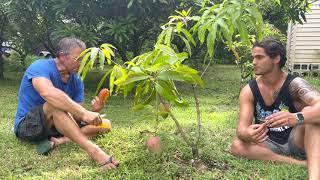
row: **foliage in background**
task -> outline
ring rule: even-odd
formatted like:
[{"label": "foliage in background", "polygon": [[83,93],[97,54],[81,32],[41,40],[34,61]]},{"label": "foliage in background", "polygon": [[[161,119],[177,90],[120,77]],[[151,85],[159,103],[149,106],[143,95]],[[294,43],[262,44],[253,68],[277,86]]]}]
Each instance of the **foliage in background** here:
[{"label": "foliage in background", "polygon": [[258,1],[259,9],[263,15],[264,20],[269,23],[272,24],[283,33],[285,34],[288,26],[288,24],[291,20],[294,23],[299,23],[301,24],[306,21],[305,14],[310,11],[311,1],[307,0],[260,0]]}]

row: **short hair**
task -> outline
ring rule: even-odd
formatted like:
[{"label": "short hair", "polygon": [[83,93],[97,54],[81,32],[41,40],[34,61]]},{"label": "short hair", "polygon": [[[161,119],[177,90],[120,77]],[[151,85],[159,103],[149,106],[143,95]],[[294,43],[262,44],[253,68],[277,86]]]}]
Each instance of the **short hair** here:
[{"label": "short hair", "polygon": [[72,49],[76,48],[80,47],[78,48],[86,49],[86,46],[84,42],[76,38],[72,37],[65,37],[58,42],[56,50],[58,56],[60,52],[62,52],[67,55],[69,55],[70,54]]},{"label": "short hair", "polygon": [[266,53],[269,57],[274,58],[278,55],[280,55],[280,68],[284,67],[286,63],[287,59],[286,54],[286,49],[283,44],[279,41],[275,39],[271,38],[266,38],[259,42],[257,41],[254,43],[252,48],[256,47],[260,47],[264,49]]}]

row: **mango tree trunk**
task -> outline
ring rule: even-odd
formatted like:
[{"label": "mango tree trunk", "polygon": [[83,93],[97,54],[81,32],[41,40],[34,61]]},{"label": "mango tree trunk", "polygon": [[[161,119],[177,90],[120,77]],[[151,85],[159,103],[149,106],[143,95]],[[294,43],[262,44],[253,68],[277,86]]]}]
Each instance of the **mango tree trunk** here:
[{"label": "mango tree trunk", "polygon": [[3,53],[0,52],[0,79],[4,79],[4,62]]}]

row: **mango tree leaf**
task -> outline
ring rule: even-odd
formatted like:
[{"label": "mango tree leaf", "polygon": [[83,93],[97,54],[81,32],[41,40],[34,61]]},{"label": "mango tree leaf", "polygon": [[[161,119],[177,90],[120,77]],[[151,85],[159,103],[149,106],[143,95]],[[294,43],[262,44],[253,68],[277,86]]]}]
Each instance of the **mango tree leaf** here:
[{"label": "mango tree leaf", "polygon": [[[95,93],[97,95],[99,90],[100,90],[101,87],[107,77],[112,71],[112,69],[109,69],[100,80],[97,86]],[[110,93],[111,95],[111,92]]]},{"label": "mango tree leaf", "polygon": [[99,59],[100,69],[103,70],[104,66],[105,59],[105,55],[104,55],[103,51],[99,51]]},{"label": "mango tree leaf", "polygon": [[184,43],[186,46],[188,52],[191,57],[192,54],[191,47],[189,41],[187,39],[180,35],[178,35],[184,42]]},{"label": "mango tree leaf", "polygon": [[190,42],[195,46],[196,46],[196,43],[194,39],[188,30],[187,30],[183,28],[182,30],[181,28],[181,31]]},{"label": "mango tree leaf", "polygon": [[209,28],[209,32],[207,38],[207,50],[209,54],[209,55],[212,59],[214,52],[214,47],[216,39],[217,28],[217,24],[215,23]]},{"label": "mango tree leaf", "polygon": [[198,34],[199,39],[202,45],[204,43],[205,39],[205,35],[207,30],[207,26],[205,25],[203,25],[199,27]]},{"label": "mango tree leaf", "polygon": [[127,77],[124,79],[122,79],[122,78],[115,81],[115,84],[118,85],[125,85],[138,81],[144,80],[149,78],[149,76],[144,73],[135,73],[131,74],[129,73]]},{"label": "mango tree leaf", "polygon": [[175,53],[173,49],[172,49],[168,46],[160,44],[156,44],[155,47],[155,49],[158,49],[169,55],[174,56],[175,56]]},{"label": "mango tree leaf", "polygon": [[157,44],[161,44],[166,33],[167,32],[163,31],[159,34],[157,41],[156,45]]},{"label": "mango tree leaf", "polygon": [[144,83],[138,83],[136,86],[135,94],[134,103],[135,104],[136,104],[140,103],[142,92],[143,88],[142,90],[143,84]]},{"label": "mango tree leaf", "polygon": [[82,59],[78,72],[79,76],[81,74],[90,56],[90,53],[87,53]]},{"label": "mango tree leaf", "polygon": [[170,26],[166,31],[165,39],[164,44],[168,46],[170,46],[171,42],[171,38],[173,30],[172,26],[171,28]]},{"label": "mango tree leaf", "polygon": [[151,92],[147,98],[142,103],[134,105],[132,108],[134,110],[140,110],[144,108],[145,108],[145,106],[149,104],[154,100],[156,96],[156,91],[154,87],[151,91]]},{"label": "mango tree leaf", "polygon": [[157,80],[155,87],[158,94],[162,97],[168,101],[170,101],[174,102],[177,98],[175,94],[173,92],[175,91],[164,81],[159,80],[158,82]]},{"label": "mango tree leaf", "polygon": [[[92,48],[87,48],[86,50],[82,51],[78,57],[79,58],[84,56],[85,55],[90,51],[91,51]],[[90,54],[91,53],[89,53],[89,54]]]},{"label": "mango tree leaf", "polygon": [[182,82],[186,81],[184,75],[178,72],[174,71],[164,71],[160,73],[159,73],[157,77],[157,79],[159,79],[165,81],[171,80],[178,81],[182,81]]}]

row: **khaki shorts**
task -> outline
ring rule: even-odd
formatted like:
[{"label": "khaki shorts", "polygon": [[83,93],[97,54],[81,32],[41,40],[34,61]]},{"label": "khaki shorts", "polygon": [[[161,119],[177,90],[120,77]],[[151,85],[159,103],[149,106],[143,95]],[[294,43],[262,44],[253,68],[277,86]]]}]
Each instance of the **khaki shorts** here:
[{"label": "khaki shorts", "polygon": [[306,159],[306,156],[305,152],[296,146],[293,141],[293,134],[295,130],[295,127],[291,132],[288,139],[288,142],[284,144],[280,144],[268,138],[263,144],[269,149],[273,151],[275,153],[288,156],[292,156],[296,157],[300,159]]}]

